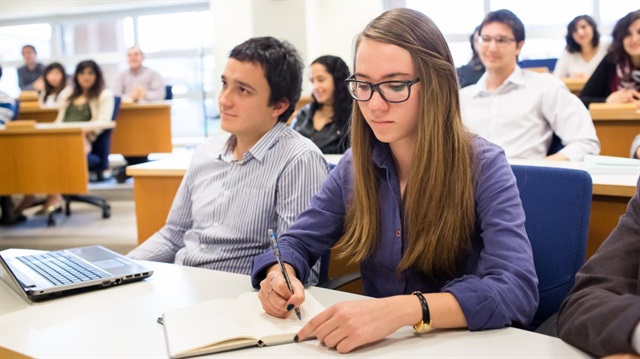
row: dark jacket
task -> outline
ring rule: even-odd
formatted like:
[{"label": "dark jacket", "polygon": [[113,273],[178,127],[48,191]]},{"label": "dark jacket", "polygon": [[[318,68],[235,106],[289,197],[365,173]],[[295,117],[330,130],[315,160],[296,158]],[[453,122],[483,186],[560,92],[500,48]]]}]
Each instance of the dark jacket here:
[{"label": "dark jacket", "polygon": [[588,108],[591,103],[604,103],[607,97],[612,93],[611,82],[615,75],[616,69],[616,65],[612,60],[610,55],[606,55],[603,59],[593,73],[585,85],[579,96],[582,101],[585,105]]},{"label": "dark jacket", "polygon": [[[618,225],[597,251],[577,273],[575,286],[561,306],[558,321],[558,332],[560,337],[571,344],[593,355],[600,357],[618,353],[634,353],[630,338],[640,320],[640,198],[637,192],[629,203],[625,214],[621,217]],[[640,192],[640,177],[637,185]]]},{"label": "dark jacket", "polygon": [[460,88],[476,84],[485,72],[485,68],[481,62],[474,64],[468,64],[457,68],[457,73],[459,81]]},{"label": "dark jacket", "polygon": [[335,122],[327,123],[320,131],[316,131],[313,126],[313,117],[315,112],[312,108],[312,102],[300,109],[298,114],[292,124],[293,129],[314,142],[324,154],[342,154],[349,148],[348,133],[347,127],[343,128]]}]

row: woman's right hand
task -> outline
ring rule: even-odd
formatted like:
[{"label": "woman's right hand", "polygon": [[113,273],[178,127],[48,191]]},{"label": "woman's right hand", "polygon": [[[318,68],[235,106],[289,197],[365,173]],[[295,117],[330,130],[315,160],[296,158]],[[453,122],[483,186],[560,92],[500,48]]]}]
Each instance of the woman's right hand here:
[{"label": "woman's right hand", "polygon": [[640,92],[634,89],[622,89],[611,93],[606,99],[606,103],[623,103],[636,102],[640,101]]},{"label": "woman's right hand", "polygon": [[290,311],[300,306],[305,301],[305,292],[303,284],[299,281],[295,274],[295,270],[288,264],[284,264],[293,288],[294,294],[292,295],[288,287],[278,264],[267,269],[267,274],[264,279],[260,283],[260,289],[258,293],[258,297],[266,313],[276,317],[285,318],[289,315]]}]

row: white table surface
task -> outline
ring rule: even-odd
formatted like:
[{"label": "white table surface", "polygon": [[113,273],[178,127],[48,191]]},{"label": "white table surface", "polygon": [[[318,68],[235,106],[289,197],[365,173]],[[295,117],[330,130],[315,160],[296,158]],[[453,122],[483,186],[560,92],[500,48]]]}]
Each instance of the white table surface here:
[{"label": "white table surface", "polygon": [[[156,271],[151,277],[143,281],[38,303],[28,303],[4,282],[0,282],[0,346],[37,358],[167,358],[163,328],[155,320],[166,310],[218,297],[234,297],[252,290],[248,276],[161,263],[143,262]],[[462,330],[434,331],[423,336],[415,335],[410,327],[405,327],[383,340],[350,353],[348,357],[444,358],[587,358],[586,354],[556,338],[513,328],[476,332]],[[346,357],[321,345],[316,340],[306,342],[259,348],[250,348],[207,356],[212,358],[233,357],[276,357],[280,358],[321,357]],[[309,291],[326,307],[340,301],[364,298],[348,293],[311,287]],[[2,253],[7,254],[14,250],[9,249]]]}]

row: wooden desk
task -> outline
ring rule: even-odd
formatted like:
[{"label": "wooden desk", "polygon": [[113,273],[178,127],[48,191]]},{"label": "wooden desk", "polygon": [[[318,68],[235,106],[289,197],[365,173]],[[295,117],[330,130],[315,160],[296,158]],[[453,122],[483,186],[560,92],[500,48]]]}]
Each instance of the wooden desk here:
[{"label": "wooden desk", "polygon": [[58,108],[54,107],[47,107],[43,108],[38,105],[40,104],[36,102],[37,106],[32,104],[28,106],[23,106],[23,103],[20,104],[17,120],[34,120],[40,123],[47,123],[54,122],[58,114]]},{"label": "wooden desk", "polygon": [[3,174],[0,178],[0,195],[42,193],[82,194],[88,192],[87,158],[84,152],[83,136],[85,132],[96,129],[113,128],[113,123],[100,124],[90,123],[76,123],[72,124],[37,124],[35,128],[6,129],[0,126],[0,153],[4,154],[0,159],[0,169]]},{"label": "wooden desk", "polygon": [[600,143],[601,147],[601,155],[624,157],[629,157],[630,147],[635,136],[640,133],[640,113],[635,104],[618,104],[592,103],[589,108]]},{"label": "wooden desk", "polygon": [[[163,327],[155,321],[164,311],[215,298],[234,298],[241,294],[252,290],[248,276],[163,263],[143,262],[155,272],[151,277],[139,282],[34,304],[27,303],[2,281],[0,285],[0,327],[2,331],[0,346],[36,358],[167,358]],[[513,328],[473,332],[466,330],[452,330],[434,331],[425,335],[415,335],[409,326],[400,329],[385,339],[349,353],[348,358],[413,358],[515,358],[525,356],[533,358],[589,358],[586,354],[557,338]],[[274,358],[346,357],[333,350],[328,349],[315,340],[265,347],[255,347],[200,357],[205,358],[249,357]],[[364,298],[350,293],[310,287],[309,292],[326,308],[338,302]],[[2,253],[9,256],[9,249]]]},{"label": "wooden desk", "polygon": [[570,91],[574,94],[577,95],[581,92],[588,79],[589,78],[563,78],[562,80]]},{"label": "wooden desk", "polygon": [[[145,156],[151,153],[165,153],[172,152],[171,123],[171,104],[166,102],[156,103],[130,104],[122,103],[116,121],[118,125],[112,134],[111,145],[111,153],[129,156]],[[54,122],[58,113],[58,108],[27,107],[23,109],[21,105],[18,116],[18,120],[30,119],[40,122]]]},{"label": "wooden desk", "polygon": [[160,103],[130,104],[122,103],[117,119],[117,126],[113,133],[111,144],[111,153],[120,154],[127,156],[145,156],[151,153],[168,153],[172,152],[171,123],[171,104],[164,102]]},{"label": "wooden desk", "polygon": [[177,156],[164,160],[150,162],[126,167],[126,173],[134,178],[134,195],[138,240],[138,244],[142,243],[165,224],[173,200],[191,160],[191,153],[181,156]]}]

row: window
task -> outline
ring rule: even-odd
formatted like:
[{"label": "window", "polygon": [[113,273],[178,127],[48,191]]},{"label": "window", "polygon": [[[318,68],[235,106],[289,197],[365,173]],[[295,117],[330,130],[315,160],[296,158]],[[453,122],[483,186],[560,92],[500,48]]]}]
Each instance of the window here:
[{"label": "window", "polygon": [[52,29],[50,24],[43,23],[36,24],[13,26],[6,26],[0,27],[0,61],[5,62],[16,61],[22,62],[21,48],[26,44],[33,45],[37,51],[39,60],[50,58],[52,55],[51,41],[52,35]]},{"label": "window", "polygon": [[446,34],[471,34],[476,26],[480,24],[484,16],[484,4],[482,0],[458,0],[454,1],[448,0],[432,0],[428,1],[420,0],[406,0],[406,7],[415,9],[422,12],[431,18],[442,32]]},{"label": "window", "polygon": [[529,29],[541,27],[558,26],[566,31],[566,25],[576,16],[584,14],[592,15],[594,12],[592,1],[578,0],[570,0],[554,1],[553,3],[534,1],[491,0],[490,5],[491,11],[502,9],[510,9],[524,24],[526,29]]},{"label": "window", "polygon": [[123,19],[110,20],[96,21],[78,23],[68,23],[62,25],[63,52],[64,56],[71,56],[120,51],[124,46],[124,32]]},{"label": "window", "polygon": [[212,16],[210,11],[203,11],[141,16],[138,19],[139,42],[146,53],[177,50],[199,49],[203,47],[211,47],[214,41],[213,32]]}]

